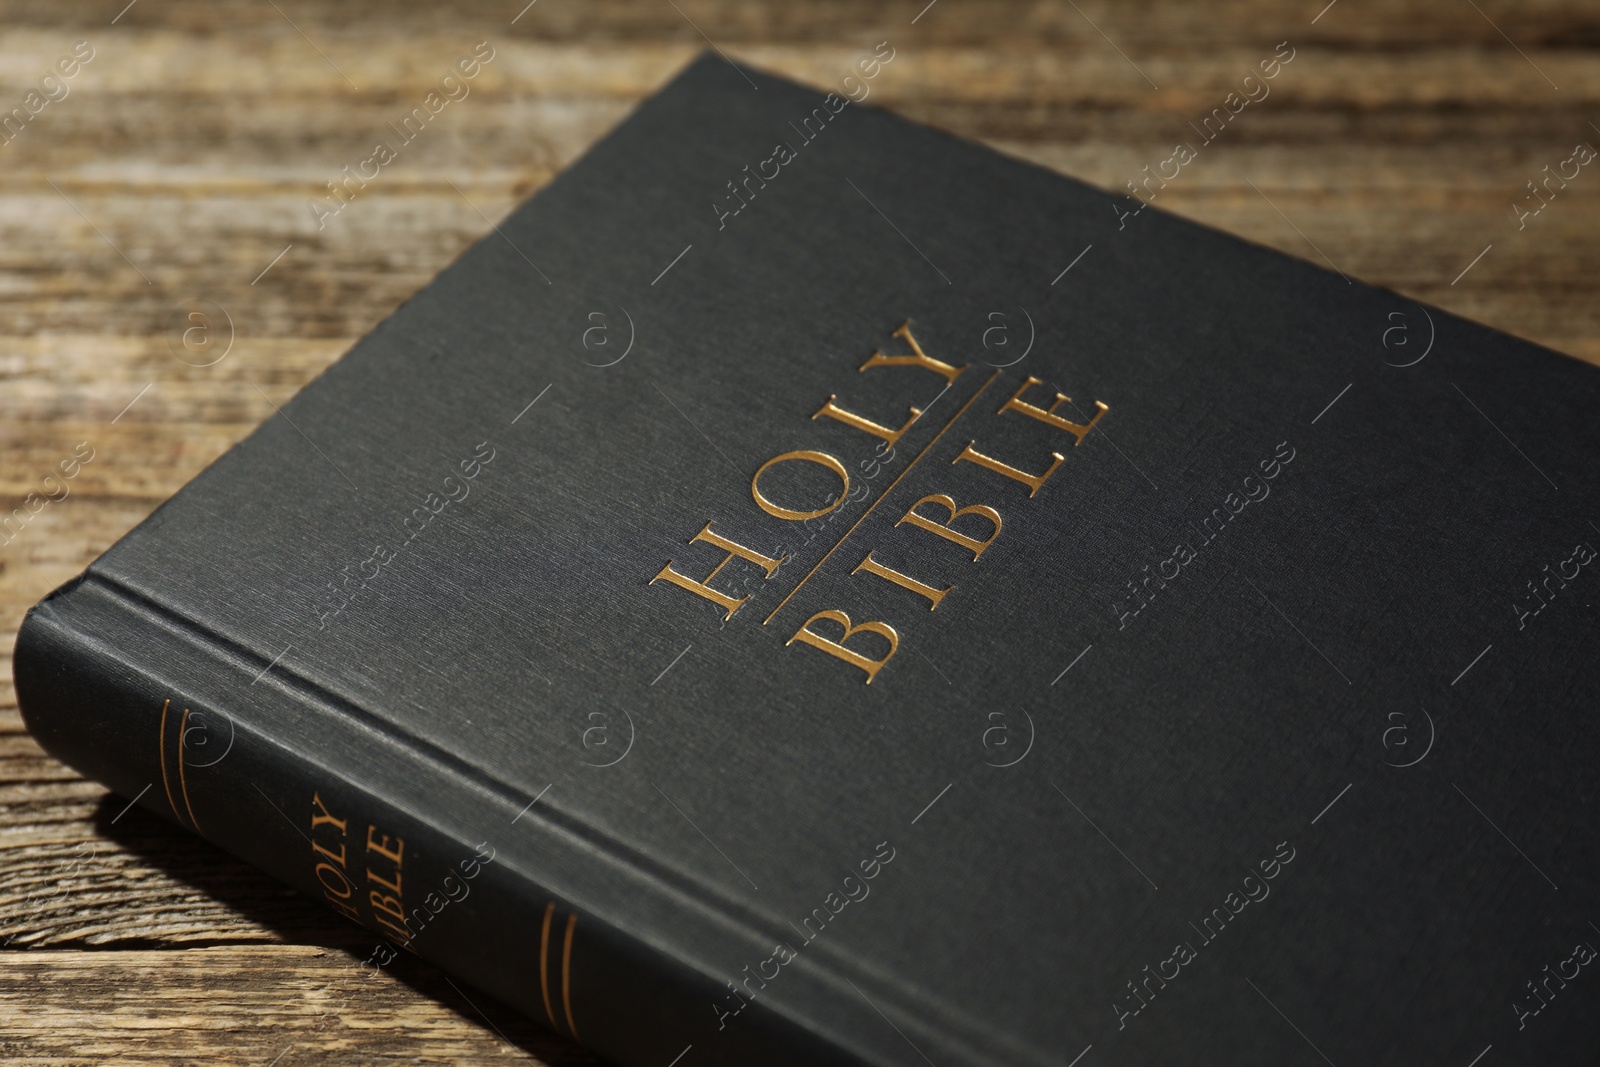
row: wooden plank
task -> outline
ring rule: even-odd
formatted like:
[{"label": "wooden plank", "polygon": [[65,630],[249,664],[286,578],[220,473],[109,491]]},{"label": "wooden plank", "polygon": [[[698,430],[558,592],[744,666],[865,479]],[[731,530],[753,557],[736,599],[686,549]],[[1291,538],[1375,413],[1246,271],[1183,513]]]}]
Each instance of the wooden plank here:
[{"label": "wooden plank", "polygon": [[258,1065],[348,1067],[394,1063],[544,1064],[550,1067],[593,1067],[595,1059],[481,996],[463,991],[434,969],[403,955],[381,971],[361,966],[368,952],[300,945],[237,945],[112,952],[68,949],[10,954],[0,972],[0,1004],[27,1004],[27,1010],[0,1013],[0,1053],[13,1067],[52,1067],[107,1062],[136,1067],[202,1062]]}]

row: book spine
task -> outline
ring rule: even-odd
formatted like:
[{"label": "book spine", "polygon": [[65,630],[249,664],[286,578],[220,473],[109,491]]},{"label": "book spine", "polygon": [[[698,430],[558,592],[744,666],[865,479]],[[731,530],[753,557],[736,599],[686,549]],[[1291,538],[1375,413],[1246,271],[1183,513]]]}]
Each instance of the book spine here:
[{"label": "book spine", "polygon": [[[303,727],[338,713],[308,708],[299,728],[261,729],[262,713],[247,714],[249,679],[207,657],[181,662],[151,654],[136,621],[114,624],[95,611],[74,611],[72,592],[79,578],[31,610],[18,633],[13,666],[18,702],[29,731],[49,753],[116,792],[262,869],[383,938],[362,966],[382,967],[407,950],[622,1067],[660,1067],[684,1055],[684,1064],[745,1067],[749,1064],[845,1065],[866,1063],[755,1001],[731,1020],[727,986],[648,945],[535,883],[510,862],[512,826],[466,834],[390,800],[372,782],[405,770],[390,766],[385,755]],[[231,709],[215,698],[219,690],[238,694]],[[372,772],[364,777],[335,769],[364,765]],[[451,804],[443,787],[438,804]]]}]

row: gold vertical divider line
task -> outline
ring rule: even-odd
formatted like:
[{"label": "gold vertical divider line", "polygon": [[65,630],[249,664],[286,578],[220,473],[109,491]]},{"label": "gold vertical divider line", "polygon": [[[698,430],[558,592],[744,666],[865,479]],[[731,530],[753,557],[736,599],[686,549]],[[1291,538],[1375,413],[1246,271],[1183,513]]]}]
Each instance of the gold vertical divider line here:
[{"label": "gold vertical divider line", "polygon": [[790,600],[872,513],[881,502],[889,496],[903,478],[913,469],[999,376],[1004,372],[998,368],[917,455],[837,542],[784,598],[764,621],[763,626],[769,624]]},{"label": "gold vertical divider line", "polygon": [[178,753],[177,757],[180,782],[180,792],[184,800],[191,824],[197,833],[201,832],[194,814],[191,801],[187,791],[184,758],[186,730],[188,718],[192,712],[186,707],[180,723]]},{"label": "gold vertical divider line", "polygon": [[160,767],[165,793],[175,816],[181,824],[183,815],[177,807],[170,786],[165,750],[166,746],[165,735],[165,729],[168,709],[170,705],[170,698],[164,701],[160,722],[158,751],[160,759]]},{"label": "gold vertical divider line", "polygon": [[570,970],[573,944],[577,914],[569,915],[564,938],[562,968],[562,997],[565,1015],[570,1035],[574,1040],[578,1039],[571,1003]]},{"label": "gold vertical divider line", "polygon": [[556,904],[552,901],[547,903],[542,926],[539,960],[540,972],[540,984],[544,1007],[552,1030],[559,1031],[553,1012],[549,989],[548,972],[549,941],[553,916]]}]

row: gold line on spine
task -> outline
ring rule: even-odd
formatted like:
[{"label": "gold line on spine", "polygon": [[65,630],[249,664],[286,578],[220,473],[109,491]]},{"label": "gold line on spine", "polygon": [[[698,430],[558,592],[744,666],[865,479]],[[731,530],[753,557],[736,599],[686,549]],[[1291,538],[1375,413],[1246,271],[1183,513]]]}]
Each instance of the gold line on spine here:
[{"label": "gold line on spine", "polygon": [[570,1035],[574,1040],[578,1039],[571,1003],[570,970],[574,935],[577,916],[575,913],[569,916],[565,933],[562,964],[562,996],[566,1019]]},{"label": "gold line on spine", "polygon": [[201,832],[194,814],[191,801],[187,791],[184,764],[184,757],[187,723],[191,709],[185,708],[179,731],[178,764],[180,783],[180,791],[183,797],[190,821],[197,833]]},{"label": "gold line on spine", "polygon": [[170,787],[165,750],[166,746],[165,729],[170,698],[164,701],[160,722],[159,741],[160,769],[167,798],[177,820],[182,824],[182,814],[177,807]]},{"label": "gold line on spine", "polygon": [[552,922],[556,904],[552,901],[547,904],[543,921],[539,955],[540,983],[544,1006],[551,1028],[559,1032],[557,1023],[554,1017],[548,982],[548,967],[549,945]]}]

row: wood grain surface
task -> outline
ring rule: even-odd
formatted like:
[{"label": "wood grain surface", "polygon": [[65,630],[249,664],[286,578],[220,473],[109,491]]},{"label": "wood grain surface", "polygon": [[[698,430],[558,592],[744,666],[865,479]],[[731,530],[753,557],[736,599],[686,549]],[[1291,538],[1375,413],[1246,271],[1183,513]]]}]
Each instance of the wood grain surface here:
[{"label": "wood grain surface", "polygon": [[[9,1064],[593,1063],[584,1053],[410,958],[369,979],[359,967],[372,936],[52,761],[24,733],[10,686],[9,648],[26,607],[90,562],[614,124],[709,42],[732,58],[820,85],[837,80],[855,55],[886,39],[897,50],[868,101],[1112,189],[1161,159],[1281,41],[1296,51],[1265,100],[1252,105],[1157,197],[1158,205],[1594,362],[1600,362],[1600,165],[1533,202],[1527,187],[1600,133],[1600,7],[1581,0],[1247,0],[800,2],[557,0],[395,4],[363,0],[60,0],[47,4],[0,0],[0,121],[20,106],[27,124],[0,148],[0,512],[8,515],[81,440],[95,450],[65,499],[45,505],[0,552],[0,1053]],[[450,63],[485,39],[497,50],[467,98],[453,105],[322,231],[306,205],[342,167],[364,158],[382,126],[419,103]],[[82,40],[94,56],[34,115],[26,96]],[[1544,208],[1519,222],[1513,203]]]}]

